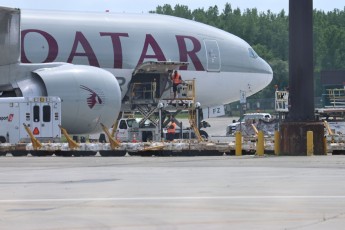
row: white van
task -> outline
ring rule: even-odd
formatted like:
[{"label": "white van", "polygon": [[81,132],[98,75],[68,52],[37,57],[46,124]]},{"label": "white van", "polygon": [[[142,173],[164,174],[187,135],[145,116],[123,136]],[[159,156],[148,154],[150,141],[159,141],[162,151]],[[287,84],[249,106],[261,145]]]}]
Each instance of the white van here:
[{"label": "white van", "polygon": [[227,126],[226,130],[226,134],[227,136],[234,135],[235,132],[240,124],[244,124],[248,121],[251,120],[257,122],[258,122],[259,119],[267,121],[270,121],[272,118],[271,114],[267,113],[246,113],[237,121],[235,121]]},{"label": "white van", "polygon": [[59,127],[61,124],[61,98],[52,96],[50,97],[8,97],[0,98],[0,143],[8,143],[15,144],[21,142],[30,142],[30,137],[23,124],[27,125],[34,136],[41,141],[60,141],[61,135],[61,131]]}]

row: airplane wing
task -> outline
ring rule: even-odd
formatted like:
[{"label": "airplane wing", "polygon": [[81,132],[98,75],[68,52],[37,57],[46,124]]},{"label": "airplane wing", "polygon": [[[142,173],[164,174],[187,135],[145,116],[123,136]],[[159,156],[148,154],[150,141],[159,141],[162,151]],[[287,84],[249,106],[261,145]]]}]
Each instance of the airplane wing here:
[{"label": "airplane wing", "polygon": [[2,66],[17,63],[20,61],[20,10],[15,8],[0,7],[0,48],[1,52],[0,59],[0,66]]},{"label": "airplane wing", "polygon": [[147,61],[149,62],[145,62],[137,66],[133,72],[133,76],[137,74],[138,73],[166,73],[174,70],[177,69],[182,66],[188,66],[189,63],[187,62],[181,62],[163,61]]}]

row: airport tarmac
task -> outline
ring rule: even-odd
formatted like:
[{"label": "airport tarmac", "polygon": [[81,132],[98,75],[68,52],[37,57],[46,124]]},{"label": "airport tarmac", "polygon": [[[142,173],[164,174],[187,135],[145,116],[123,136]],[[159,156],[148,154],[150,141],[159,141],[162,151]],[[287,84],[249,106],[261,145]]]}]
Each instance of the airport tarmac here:
[{"label": "airport tarmac", "polygon": [[2,230],[13,229],[47,230],[58,229],[142,229],[268,229],[343,229],[345,222],[345,156],[330,156],[296,157],[219,156],[215,157],[139,157],[135,156],[119,157],[86,157],[82,158],[44,157],[0,157],[0,225]]},{"label": "airport tarmac", "polygon": [[[307,157],[244,156],[184,157],[140,157],[136,156],[116,157],[72,157],[68,158],[58,157],[0,157],[0,229],[51,229],[189,229],[329,229],[342,229],[345,222],[345,156],[327,156]],[[212,126],[206,129],[211,138],[224,136],[226,126],[233,118],[206,119]]]}]

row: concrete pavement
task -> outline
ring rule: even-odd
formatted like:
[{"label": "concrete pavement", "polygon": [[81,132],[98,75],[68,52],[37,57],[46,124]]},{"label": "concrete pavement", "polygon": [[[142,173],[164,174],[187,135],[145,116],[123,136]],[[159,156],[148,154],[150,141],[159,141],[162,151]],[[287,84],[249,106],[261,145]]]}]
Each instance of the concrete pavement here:
[{"label": "concrete pavement", "polygon": [[116,158],[96,157],[74,158],[52,157],[41,158],[35,157],[0,157],[0,229],[148,229],[314,229],[342,229],[345,223],[345,156],[281,157],[228,156],[212,157],[164,157],[131,157]]}]

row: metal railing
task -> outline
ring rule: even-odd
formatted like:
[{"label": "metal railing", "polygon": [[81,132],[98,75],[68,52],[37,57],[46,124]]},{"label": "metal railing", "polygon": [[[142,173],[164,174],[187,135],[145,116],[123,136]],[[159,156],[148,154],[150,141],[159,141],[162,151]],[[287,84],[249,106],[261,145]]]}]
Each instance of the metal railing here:
[{"label": "metal railing", "polygon": [[155,98],[156,92],[156,82],[143,82],[141,83],[134,83],[132,87],[131,92],[132,100],[152,100]]},{"label": "metal railing", "polygon": [[345,89],[341,88],[337,88],[339,89],[327,89],[327,93],[324,95],[325,99],[325,106],[330,107],[345,107]]}]

